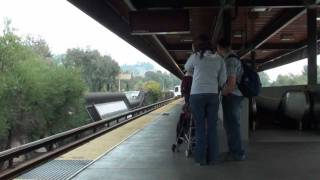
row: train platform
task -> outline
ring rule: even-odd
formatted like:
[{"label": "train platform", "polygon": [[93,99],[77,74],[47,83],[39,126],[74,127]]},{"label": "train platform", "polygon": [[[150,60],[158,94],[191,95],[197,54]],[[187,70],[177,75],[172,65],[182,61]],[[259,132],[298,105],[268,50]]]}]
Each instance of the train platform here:
[{"label": "train platform", "polygon": [[[170,148],[175,139],[175,132],[176,124],[178,120],[182,105],[182,101],[176,101],[170,104],[136,120],[127,124],[126,125],[88,143],[58,158],[54,161],[83,161],[83,166],[73,170],[73,172],[61,179],[92,180],[118,179],[129,180],[168,180],[221,179],[225,180],[242,179],[257,179],[262,180],[279,179],[283,180],[288,179],[292,180],[297,179],[320,179],[320,173],[318,167],[320,160],[320,140],[317,135],[310,133],[303,133],[296,131],[258,131],[251,135],[250,140],[246,145],[248,156],[247,161],[237,162],[230,161],[211,166],[199,166],[195,164],[192,158],[185,158],[184,151],[173,153]],[[226,151],[225,138],[223,134],[223,128],[219,126],[220,141],[222,153]],[[34,179],[30,176],[27,176],[28,173],[17,179]],[[51,167],[50,172],[57,171]],[[58,179],[51,176],[52,177],[47,179]],[[60,169],[67,168],[60,166]]]}]

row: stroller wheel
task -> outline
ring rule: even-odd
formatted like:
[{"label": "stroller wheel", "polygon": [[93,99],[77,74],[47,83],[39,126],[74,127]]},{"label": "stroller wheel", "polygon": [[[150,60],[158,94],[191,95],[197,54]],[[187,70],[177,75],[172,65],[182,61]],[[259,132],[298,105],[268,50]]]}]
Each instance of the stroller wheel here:
[{"label": "stroller wheel", "polygon": [[176,150],[176,144],[172,144],[171,150],[173,151],[171,152],[175,152]]},{"label": "stroller wheel", "polygon": [[188,159],[190,157],[191,153],[191,151],[187,149],[186,151],[185,149],[185,155]]}]

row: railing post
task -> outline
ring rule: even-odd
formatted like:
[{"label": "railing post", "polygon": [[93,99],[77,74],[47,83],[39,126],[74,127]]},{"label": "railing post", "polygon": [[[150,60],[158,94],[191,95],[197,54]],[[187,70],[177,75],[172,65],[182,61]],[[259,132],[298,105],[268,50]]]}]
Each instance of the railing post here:
[{"label": "railing post", "polygon": [[308,32],[307,36],[308,42],[307,46],[308,56],[308,67],[307,75],[308,85],[316,85],[317,83],[317,8],[308,8],[307,11],[307,32]]},{"label": "railing post", "polygon": [[13,158],[10,158],[8,161],[8,168],[12,169],[14,167],[13,164]]},{"label": "railing post", "polygon": [[75,140],[78,140],[80,138],[80,134],[76,134],[75,136]]},{"label": "railing post", "polygon": [[47,147],[47,151],[52,151],[53,149],[53,144],[49,144]]}]

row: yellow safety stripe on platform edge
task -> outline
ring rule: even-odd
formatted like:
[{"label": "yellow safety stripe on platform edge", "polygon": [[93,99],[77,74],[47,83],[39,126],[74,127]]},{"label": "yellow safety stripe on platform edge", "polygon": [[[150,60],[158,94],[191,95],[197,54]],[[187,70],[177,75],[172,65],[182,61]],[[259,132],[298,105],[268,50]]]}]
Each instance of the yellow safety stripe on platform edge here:
[{"label": "yellow safety stripe on platform edge", "polygon": [[119,128],[113,130],[97,138],[92,140],[85,144],[57,158],[57,160],[93,160],[97,158],[104,153],[111,150],[115,146],[121,142],[135,132],[140,129],[144,127],[157,117],[160,113],[164,113],[170,110],[172,107],[181,102],[181,98],[180,100],[173,101],[173,102],[152,112],[134,120],[126,124]]}]

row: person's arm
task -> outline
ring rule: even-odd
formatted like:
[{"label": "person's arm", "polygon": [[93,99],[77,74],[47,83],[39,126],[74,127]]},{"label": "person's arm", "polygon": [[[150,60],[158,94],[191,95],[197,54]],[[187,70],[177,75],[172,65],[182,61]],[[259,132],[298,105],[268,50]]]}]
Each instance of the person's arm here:
[{"label": "person's arm", "polygon": [[230,58],[232,59],[228,59],[226,63],[227,75],[227,81],[224,89],[222,93],[223,95],[227,95],[234,91],[237,86],[237,64],[239,60],[235,58]]},{"label": "person's arm", "polygon": [[220,70],[218,76],[219,90],[223,88],[225,84],[227,79],[226,66],[223,59],[221,61],[221,65]]},{"label": "person's arm", "polygon": [[188,59],[184,67],[186,68],[184,69],[188,72],[193,72],[194,68],[194,54],[192,54]]},{"label": "person's arm", "polygon": [[224,95],[228,95],[229,94],[234,90],[235,90],[236,86],[236,77],[235,75],[231,75],[229,76],[228,76],[226,85],[224,89],[222,94]]},{"label": "person's arm", "polygon": [[185,83],[186,80],[184,76],[181,83],[181,95],[184,96],[185,90],[185,85],[186,81]]}]

